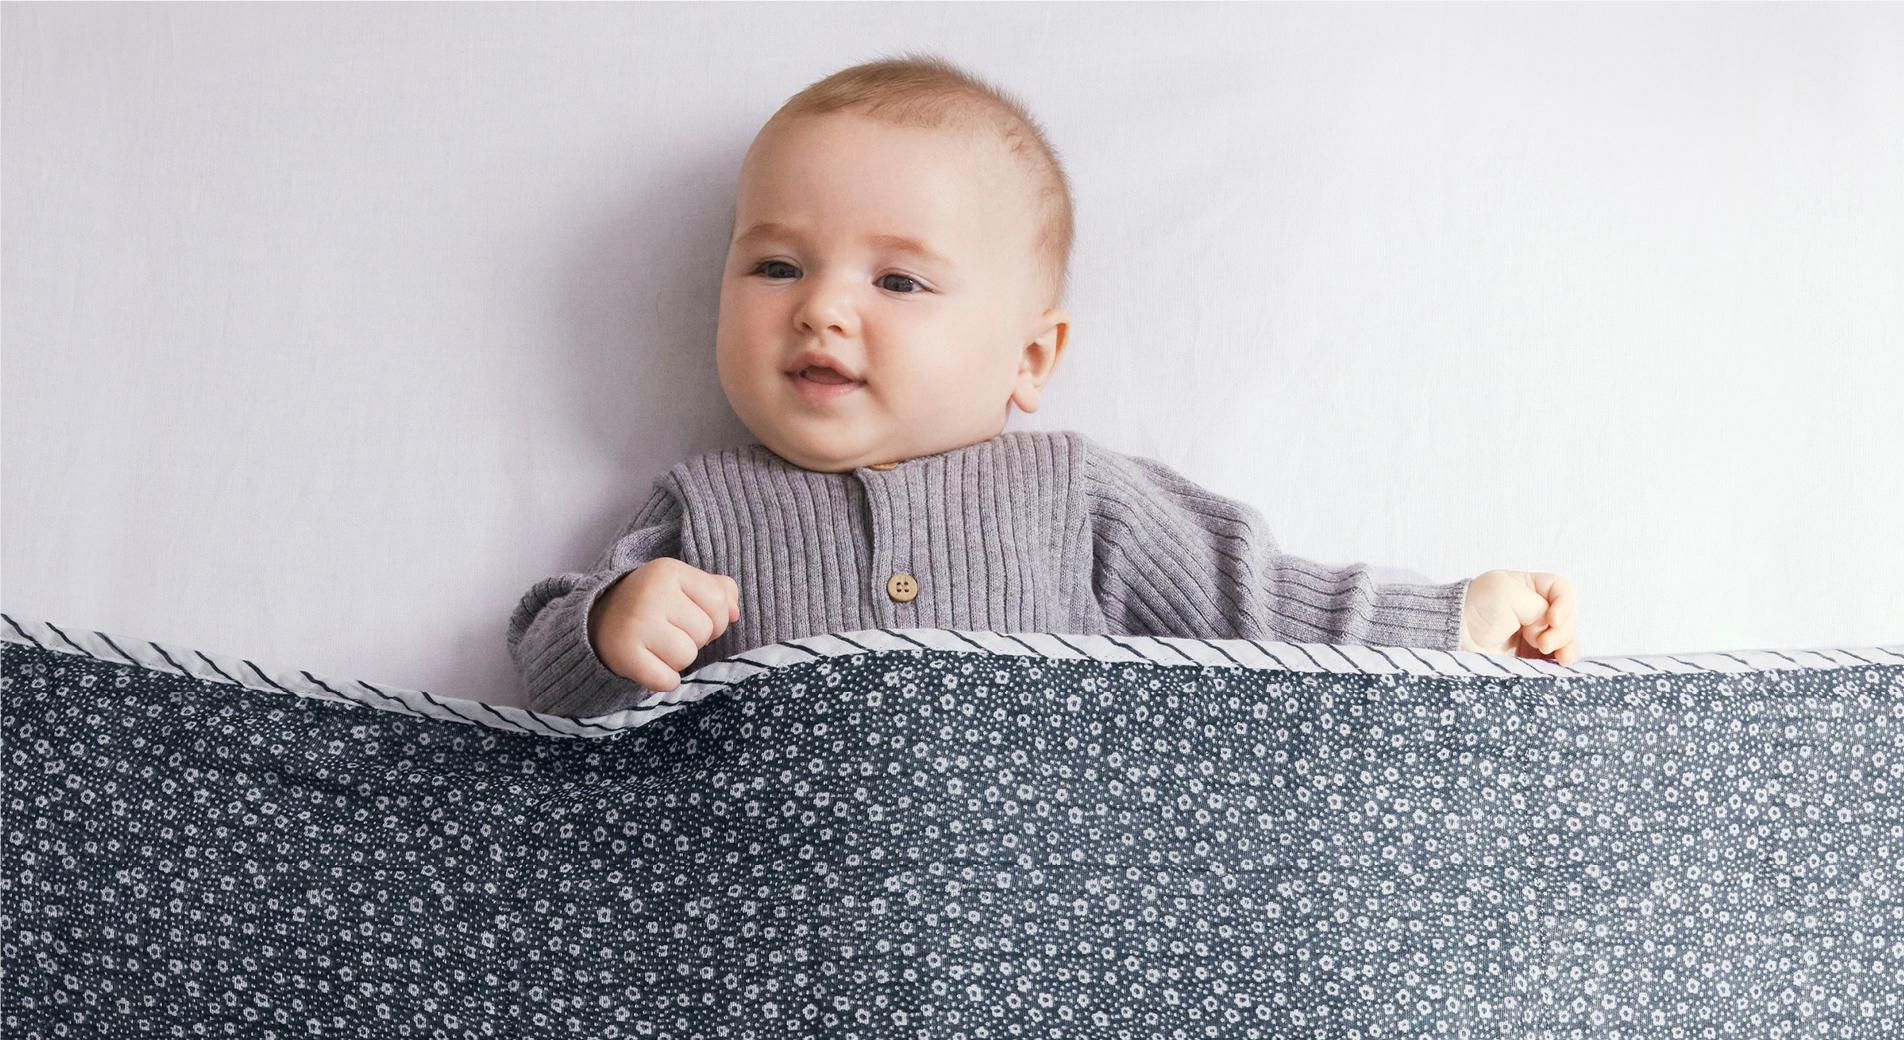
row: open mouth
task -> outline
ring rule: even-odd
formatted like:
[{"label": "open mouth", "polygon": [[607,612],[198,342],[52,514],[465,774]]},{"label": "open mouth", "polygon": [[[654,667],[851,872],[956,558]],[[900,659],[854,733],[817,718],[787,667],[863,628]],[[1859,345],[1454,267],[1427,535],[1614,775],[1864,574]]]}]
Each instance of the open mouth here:
[{"label": "open mouth", "polygon": [[853,379],[831,368],[822,366],[810,366],[795,372],[786,374],[796,391],[809,402],[815,404],[827,403],[856,392],[865,386],[865,382]]},{"label": "open mouth", "polygon": [[810,366],[797,373],[798,378],[817,383],[828,385],[852,384],[858,382],[831,368],[818,366]]}]

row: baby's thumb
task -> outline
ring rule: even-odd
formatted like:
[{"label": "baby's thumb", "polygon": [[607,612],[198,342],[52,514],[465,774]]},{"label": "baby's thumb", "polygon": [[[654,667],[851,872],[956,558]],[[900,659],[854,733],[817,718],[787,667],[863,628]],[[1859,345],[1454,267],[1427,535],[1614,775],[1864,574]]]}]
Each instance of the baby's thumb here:
[{"label": "baby's thumb", "polygon": [[1511,587],[1510,606],[1524,637],[1530,640],[1548,627],[1549,603],[1545,596],[1527,586],[1516,585]]}]

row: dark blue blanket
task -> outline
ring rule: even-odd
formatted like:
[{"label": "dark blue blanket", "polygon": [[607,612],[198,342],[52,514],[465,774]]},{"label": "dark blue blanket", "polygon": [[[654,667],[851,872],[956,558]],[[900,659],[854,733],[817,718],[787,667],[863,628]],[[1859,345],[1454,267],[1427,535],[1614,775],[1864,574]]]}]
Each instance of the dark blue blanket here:
[{"label": "dark blue blanket", "polygon": [[887,1037],[1904,1036],[1904,821],[1904,647],[1536,662],[1372,647],[925,631],[844,633],[766,647],[706,668],[655,706],[583,721],[256,666],[246,660],[5,618],[1,1033],[8,1037]]}]

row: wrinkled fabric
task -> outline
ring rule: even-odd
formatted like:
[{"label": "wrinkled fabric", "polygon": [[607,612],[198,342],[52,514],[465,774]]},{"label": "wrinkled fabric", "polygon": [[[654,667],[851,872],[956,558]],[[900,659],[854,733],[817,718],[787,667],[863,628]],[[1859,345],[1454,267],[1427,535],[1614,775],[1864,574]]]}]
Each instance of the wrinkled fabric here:
[{"label": "wrinkled fabric", "polygon": [[1009,636],[1025,653],[940,649],[916,645],[853,652],[848,636],[714,688],[661,716],[587,740],[519,724],[534,718],[431,695],[450,717],[416,715],[389,689],[331,701],[12,641],[4,643],[4,1033],[23,1038],[66,1035],[763,1037],[1609,1035],[1899,1035],[1904,922],[1897,877],[1904,751],[1904,659],[1872,651],[1768,669],[1664,671],[1659,658],[1539,669],[1440,653],[1437,674],[1366,648],[1185,640],[1097,640],[1109,660],[1036,651],[1065,637]]}]

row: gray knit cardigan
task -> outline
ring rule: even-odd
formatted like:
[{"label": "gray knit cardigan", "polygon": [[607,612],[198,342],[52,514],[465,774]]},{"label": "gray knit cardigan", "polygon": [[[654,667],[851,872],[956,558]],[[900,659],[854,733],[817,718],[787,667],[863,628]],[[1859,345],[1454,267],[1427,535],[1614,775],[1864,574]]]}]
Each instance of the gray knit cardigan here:
[{"label": "gray knit cardigan", "polygon": [[1456,649],[1467,584],[1379,583],[1366,565],[1328,566],[1282,553],[1255,508],[1203,489],[1159,461],[1117,453],[1071,431],[1014,431],[952,451],[838,473],[805,470],[757,444],[709,452],[675,465],[588,571],[544,577],[524,594],[510,619],[506,641],[532,710],[585,718],[627,707],[653,692],[605,667],[591,648],[586,625],[593,601],[615,581],[650,560],[666,556],[738,581],[741,618],[704,649],[688,671],[751,648],[792,638],[876,628],[949,628],[984,631],[1183,636]]}]

